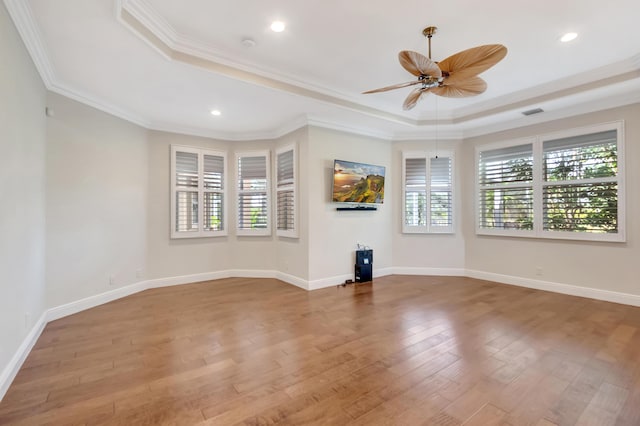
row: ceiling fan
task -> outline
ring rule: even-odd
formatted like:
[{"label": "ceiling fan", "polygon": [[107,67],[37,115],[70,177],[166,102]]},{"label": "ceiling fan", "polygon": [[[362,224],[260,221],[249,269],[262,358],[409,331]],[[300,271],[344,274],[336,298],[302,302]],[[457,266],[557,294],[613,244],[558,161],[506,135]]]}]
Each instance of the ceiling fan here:
[{"label": "ceiling fan", "polygon": [[363,94],[382,92],[415,85],[421,85],[410,92],[403,105],[403,110],[410,110],[415,106],[422,95],[430,92],[440,96],[457,98],[473,96],[483,93],[487,87],[487,83],[477,75],[491,67],[504,58],[507,52],[507,48],[500,44],[482,45],[459,52],[439,62],[431,61],[431,39],[437,31],[437,27],[431,26],[423,30],[423,35],[428,38],[429,52],[428,58],[417,52],[404,50],[399,53],[400,64],[409,72],[417,77],[417,80],[363,92]]}]

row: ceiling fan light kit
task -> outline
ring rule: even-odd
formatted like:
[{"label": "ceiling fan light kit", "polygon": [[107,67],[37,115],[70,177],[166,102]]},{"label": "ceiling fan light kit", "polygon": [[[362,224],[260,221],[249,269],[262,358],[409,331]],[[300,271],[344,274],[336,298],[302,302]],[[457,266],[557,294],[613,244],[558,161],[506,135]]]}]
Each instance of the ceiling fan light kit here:
[{"label": "ceiling fan light kit", "polygon": [[446,97],[466,97],[479,95],[485,91],[487,87],[486,81],[477,76],[505,58],[508,49],[500,44],[482,45],[459,52],[439,62],[431,61],[431,39],[437,31],[437,26],[428,26],[421,32],[428,40],[428,57],[413,51],[400,51],[399,56],[399,61],[402,67],[415,76],[417,80],[362,92],[366,94],[382,92],[416,85],[420,86],[411,91],[403,103],[403,110],[410,110],[415,106],[422,96],[428,93]]}]

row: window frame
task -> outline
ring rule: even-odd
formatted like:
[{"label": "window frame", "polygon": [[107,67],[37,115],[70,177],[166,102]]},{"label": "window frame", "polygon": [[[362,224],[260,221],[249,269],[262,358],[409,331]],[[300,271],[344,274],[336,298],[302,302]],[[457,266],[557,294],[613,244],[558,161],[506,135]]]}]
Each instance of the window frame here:
[{"label": "window frame", "polygon": [[[274,180],[275,188],[275,227],[277,236],[289,238],[299,238],[299,234],[298,199],[298,170],[297,151],[296,144],[294,143],[277,148],[275,152],[275,176]],[[278,228],[279,207],[280,209],[278,193],[292,190],[293,194],[293,228],[284,230]],[[289,151],[292,151],[293,165],[293,177],[289,182],[283,183],[281,186],[278,179],[279,161],[280,155]]]},{"label": "window frame", "polygon": [[[170,171],[171,175],[170,192],[170,238],[173,239],[219,237],[228,235],[228,213],[227,192],[228,174],[227,153],[223,151],[171,144],[170,147]],[[179,190],[197,192],[198,202],[198,229],[191,231],[178,231],[175,227],[177,216],[176,194]],[[176,180],[176,161],[178,152],[182,152],[196,154],[198,159],[198,184],[197,189],[178,186]],[[222,230],[204,230],[204,193],[218,193],[222,195]],[[223,157],[222,190],[212,189],[208,189],[204,187],[204,155]]]},{"label": "window frame", "polygon": [[[455,154],[453,150],[430,150],[428,151],[402,151],[402,188],[401,207],[402,233],[407,234],[454,234],[456,221],[455,182]],[[431,223],[431,193],[433,189],[431,179],[431,159],[437,157],[441,158],[445,157],[450,159],[451,175],[450,187],[451,189],[451,224],[445,227],[433,226]],[[407,192],[406,181],[406,159],[424,159],[426,164],[425,175],[426,218],[425,225],[407,225],[406,220],[406,196]]]},{"label": "window frame", "polygon": [[[256,150],[254,151],[240,151],[235,153],[235,186],[236,218],[235,222],[236,226],[236,235],[241,236],[270,236],[272,232],[272,215],[271,192],[272,179],[271,174],[271,169],[270,150]],[[240,221],[241,215],[240,210],[241,206],[240,199],[241,194],[261,193],[266,192],[266,228],[240,228]],[[265,157],[265,166],[266,182],[265,191],[260,190],[240,189],[240,159],[245,157]]]},{"label": "window frame", "polygon": [[[477,235],[501,236],[568,240],[614,242],[626,242],[626,201],[625,178],[625,149],[624,120],[617,121],[564,130],[531,137],[476,146],[475,151],[475,226]],[[616,130],[617,160],[617,223],[618,229],[616,233],[603,233],[551,230],[543,230],[543,187],[548,186],[556,186],[553,181],[546,183],[543,176],[544,160],[543,146],[546,141],[553,141],[559,139],[588,135],[612,130]],[[481,208],[480,195],[483,187],[480,183],[480,152],[520,145],[533,144],[533,230],[518,230],[482,228],[480,222]]]}]

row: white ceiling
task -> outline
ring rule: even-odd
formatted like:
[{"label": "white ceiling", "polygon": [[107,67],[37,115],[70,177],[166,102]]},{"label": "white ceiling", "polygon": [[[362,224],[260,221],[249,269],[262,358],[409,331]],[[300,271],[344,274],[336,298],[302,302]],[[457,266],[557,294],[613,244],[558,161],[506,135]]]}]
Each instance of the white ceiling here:
[{"label": "white ceiling", "polygon": [[[227,1],[205,0],[4,0],[48,88],[149,128],[238,140],[276,137],[307,123],[393,139],[465,137],[640,101],[640,38],[634,35],[640,13],[638,0],[616,0],[606,4],[592,0],[518,2],[505,0],[453,0],[431,4],[416,0],[306,0],[243,0]],[[438,61],[459,51],[482,44],[502,43],[510,50],[505,59],[480,76],[488,82],[488,90],[479,96],[461,99],[426,96],[412,111],[402,111],[402,103],[411,88],[363,96],[365,90],[413,80],[397,61],[399,50],[428,51],[422,28],[437,25],[438,32],[432,41],[433,59]],[[282,33],[273,33],[268,26],[275,19],[286,21],[287,29]],[[559,37],[570,30],[580,34],[574,42],[560,43]],[[520,112],[539,106],[546,112],[525,118]],[[256,45],[248,48],[241,41],[249,37]],[[217,118],[209,113],[214,107],[223,113]]]}]

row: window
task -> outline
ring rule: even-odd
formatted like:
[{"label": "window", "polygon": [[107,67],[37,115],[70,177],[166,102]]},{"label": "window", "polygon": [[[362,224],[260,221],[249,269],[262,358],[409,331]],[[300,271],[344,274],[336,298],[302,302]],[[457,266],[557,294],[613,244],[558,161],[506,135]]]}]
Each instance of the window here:
[{"label": "window", "polygon": [[403,186],[404,192],[403,233],[453,233],[453,166],[452,153],[444,152],[437,156],[426,153],[409,152],[411,153],[403,153]]},{"label": "window", "polygon": [[298,238],[297,223],[297,208],[296,204],[297,200],[296,187],[296,153],[295,146],[290,146],[279,149],[276,153],[276,169],[277,173],[276,180],[276,233],[278,236]]},{"label": "window", "polygon": [[484,229],[505,229],[528,230],[533,229],[533,144],[526,144],[496,149],[481,151],[479,156],[480,214],[480,227]]},{"label": "window", "polygon": [[226,235],[225,188],[226,153],[201,149],[177,146],[171,146],[171,184],[172,188],[171,203],[171,238],[182,238],[216,236]]},{"label": "window", "polygon": [[624,191],[622,123],[614,123],[550,135],[537,137],[526,143],[480,150],[478,152],[478,233],[608,241],[624,241]]},{"label": "window", "polygon": [[237,188],[238,192],[237,223],[238,235],[271,235],[270,219],[270,168],[268,151],[237,153]]}]

